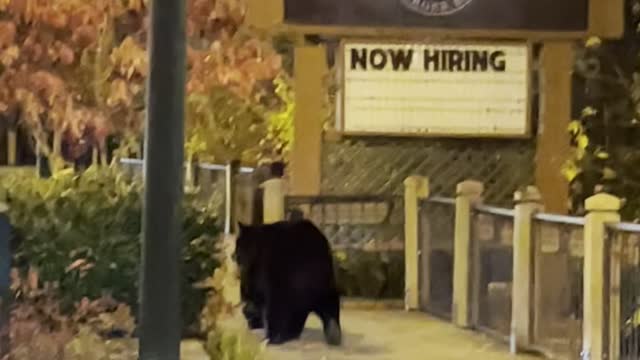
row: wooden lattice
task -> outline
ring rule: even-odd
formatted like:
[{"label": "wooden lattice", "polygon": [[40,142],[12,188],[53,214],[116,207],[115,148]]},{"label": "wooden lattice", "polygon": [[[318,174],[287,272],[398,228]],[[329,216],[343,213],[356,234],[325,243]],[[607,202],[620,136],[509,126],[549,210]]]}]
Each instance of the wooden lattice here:
[{"label": "wooden lattice", "polygon": [[485,186],[484,198],[487,203],[497,205],[510,205],[515,191],[521,186],[533,184],[535,144],[533,140],[444,139],[443,139],[400,139],[369,138],[356,140],[345,140],[324,143],[322,171],[322,194],[401,194],[403,190],[403,180],[410,175],[421,175],[430,177],[431,193],[444,196],[454,196],[457,182],[471,179],[482,181]]}]

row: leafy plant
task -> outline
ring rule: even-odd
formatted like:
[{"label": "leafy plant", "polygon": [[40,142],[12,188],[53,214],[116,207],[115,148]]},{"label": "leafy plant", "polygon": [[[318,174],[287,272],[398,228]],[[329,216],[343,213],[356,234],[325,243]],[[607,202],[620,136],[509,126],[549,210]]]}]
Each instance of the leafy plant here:
[{"label": "leafy plant", "polygon": [[[44,281],[57,284],[63,305],[68,307],[85,297],[99,298],[106,294],[137,309],[140,248],[142,183],[136,179],[132,180],[114,168],[99,168],[93,167],[79,175],[69,171],[58,173],[50,179],[21,176],[14,176],[4,179],[2,185],[6,190],[10,207],[9,215],[15,231],[16,250],[14,257],[15,264],[21,268],[32,266],[38,269]],[[182,233],[183,245],[183,271],[182,282],[183,298],[182,311],[187,326],[193,327],[205,300],[205,291],[192,286],[210,275],[218,265],[218,260],[214,257],[216,241],[220,231],[215,213],[200,204],[196,194],[186,194],[182,207],[183,215]]]},{"label": "leafy plant", "polygon": [[128,307],[107,297],[92,301],[85,298],[67,311],[63,311],[58,298],[60,289],[50,283],[41,283],[37,272],[30,268],[24,276],[14,269],[12,273],[12,290],[15,295],[11,316],[10,340],[11,338],[10,358],[18,360],[72,360],[76,359],[89,360],[105,360],[110,359],[131,360],[138,358],[132,341],[110,341],[107,337],[116,333],[122,338],[129,338],[133,332],[134,324]]},{"label": "leafy plant", "polygon": [[238,311],[241,304],[237,266],[230,256],[233,245],[229,240],[222,244],[221,260],[222,264],[204,284],[209,291],[209,297],[202,313],[202,320],[203,330],[208,334],[205,346],[206,350],[212,359],[237,360],[265,360],[266,341],[261,343],[249,330],[247,324]]},{"label": "leafy plant", "polygon": [[605,191],[626,199],[622,214],[624,219],[634,221],[640,219],[640,172],[638,168],[640,161],[640,152],[637,146],[637,139],[640,134],[640,72],[638,60],[640,49],[640,36],[638,32],[640,21],[640,0],[626,0],[625,34],[622,39],[616,40],[588,39],[578,51],[575,66],[576,79],[584,88],[584,94],[576,94],[584,106],[579,118],[572,122],[569,128],[574,150],[563,171],[566,177],[571,182],[572,212],[579,214],[584,213],[584,200],[596,192]]},{"label": "leafy plant", "polygon": [[334,253],[334,260],[336,267],[336,275],[339,287],[343,295],[350,297],[360,297],[376,299],[402,299],[404,295],[404,254],[400,252],[373,252],[353,249],[346,251],[338,251]]}]

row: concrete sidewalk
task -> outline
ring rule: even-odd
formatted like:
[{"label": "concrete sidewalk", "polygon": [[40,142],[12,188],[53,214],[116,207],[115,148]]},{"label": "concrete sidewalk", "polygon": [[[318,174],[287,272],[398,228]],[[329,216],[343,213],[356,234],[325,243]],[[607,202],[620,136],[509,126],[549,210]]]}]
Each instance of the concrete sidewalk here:
[{"label": "concrete sidewalk", "polygon": [[408,313],[403,311],[383,310],[370,311],[364,310],[344,310],[341,321],[343,326],[344,342],[342,348],[330,348],[324,344],[320,321],[314,316],[310,316],[306,328],[300,341],[289,343],[283,346],[269,346],[269,360],[420,360],[424,359],[443,360],[470,360],[501,360],[512,359],[523,360],[540,359],[533,356],[513,356],[509,354],[507,346],[478,333],[459,329],[446,322],[418,313]]}]

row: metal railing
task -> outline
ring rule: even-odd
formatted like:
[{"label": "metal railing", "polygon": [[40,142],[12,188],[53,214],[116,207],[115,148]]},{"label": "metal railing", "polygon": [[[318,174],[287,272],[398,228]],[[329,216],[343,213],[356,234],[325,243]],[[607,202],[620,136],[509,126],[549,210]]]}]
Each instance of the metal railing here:
[{"label": "metal railing", "polygon": [[285,202],[286,215],[288,219],[297,218],[307,218],[316,224],[329,240],[338,262],[336,266],[339,285],[346,296],[354,297],[402,299],[404,292],[404,203],[402,197],[381,195],[347,196],[319,195],[321,196],[287,196]]},{"label": "metal railing", "polygon": [[582,341],[583,276],[584,252],[583,229],[585,218],[539,213],[534,215],[532,225],[533,267],[533,295],[532,304],[534,316],[532,342],[534,349],[554,358],[578,359],[581,351]]},{"label": "metal railing", "polygon": [[437,316],[447,319],[451,319],[453,287],[454,232],[455,228],[455,199],[436,197],[431,197],[419,202],[419,228],[418,235],[419,257],[419,278],[420,306],[422,310]]},{"label": "metal railing", "polygon": [[475,327],[506,342],[510,336],[511,320],[513,266],[513,236],[514,214],[513,210],[481,205],[477,205],[472,209],[471,250],[472,319]]},{"label": "metal railing", "polygon": [[[197,197],[221,215],[220,220],[225,226],[225,231],[229,232],[234,221],[233,214],[248,211],[253,205],[246,203],[253,200],[253,194],[249,194],[257,187],[253,178],[254,169],[250,167],[240,167],[235,170],[229,164],[225,165],[206,163],[199,163],[194,165],[185,164],[185,171],[188,166],[192,166],[192,179],[191,184],[185,184],[185,191],[190,192],[197,188]],[[145,160],[125,158],[120,160],[120,166],[127,175],[134,177],[144,177],[143,166]]]},{"label": "metal railing", "polygon": [[614,320],[609,322],[609,350],[613,353],[619,350],[619,360],[635,360],[640,359],[640,224],[620,223],[618,224],[608,224],[606,228],[605,281],[611,295],[608,297],[609,303],[605,305],[605,320]]}]

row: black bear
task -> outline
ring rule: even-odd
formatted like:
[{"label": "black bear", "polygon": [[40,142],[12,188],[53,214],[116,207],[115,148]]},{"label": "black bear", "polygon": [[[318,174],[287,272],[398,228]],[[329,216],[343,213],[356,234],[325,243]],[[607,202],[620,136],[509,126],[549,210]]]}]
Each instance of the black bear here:
[{"label": "black bear", "polygon": [[239,229],[234,256],[240,270],[241,297],[244,303],[243,312],[250,327],[254,329],[266,327],[266,336],[270,344],[279,344],[299,338],[303,330],[309,313],[313,312],[322,319],[326,342],[331,345],[340,345],[342,337],[339,318],[340,306],[340,296],[337,289],[330,246],[328,240],[316,226],[306,219],[296,221],[286,221],[265,225],[254,225],[250,226],[239,224]]}]

